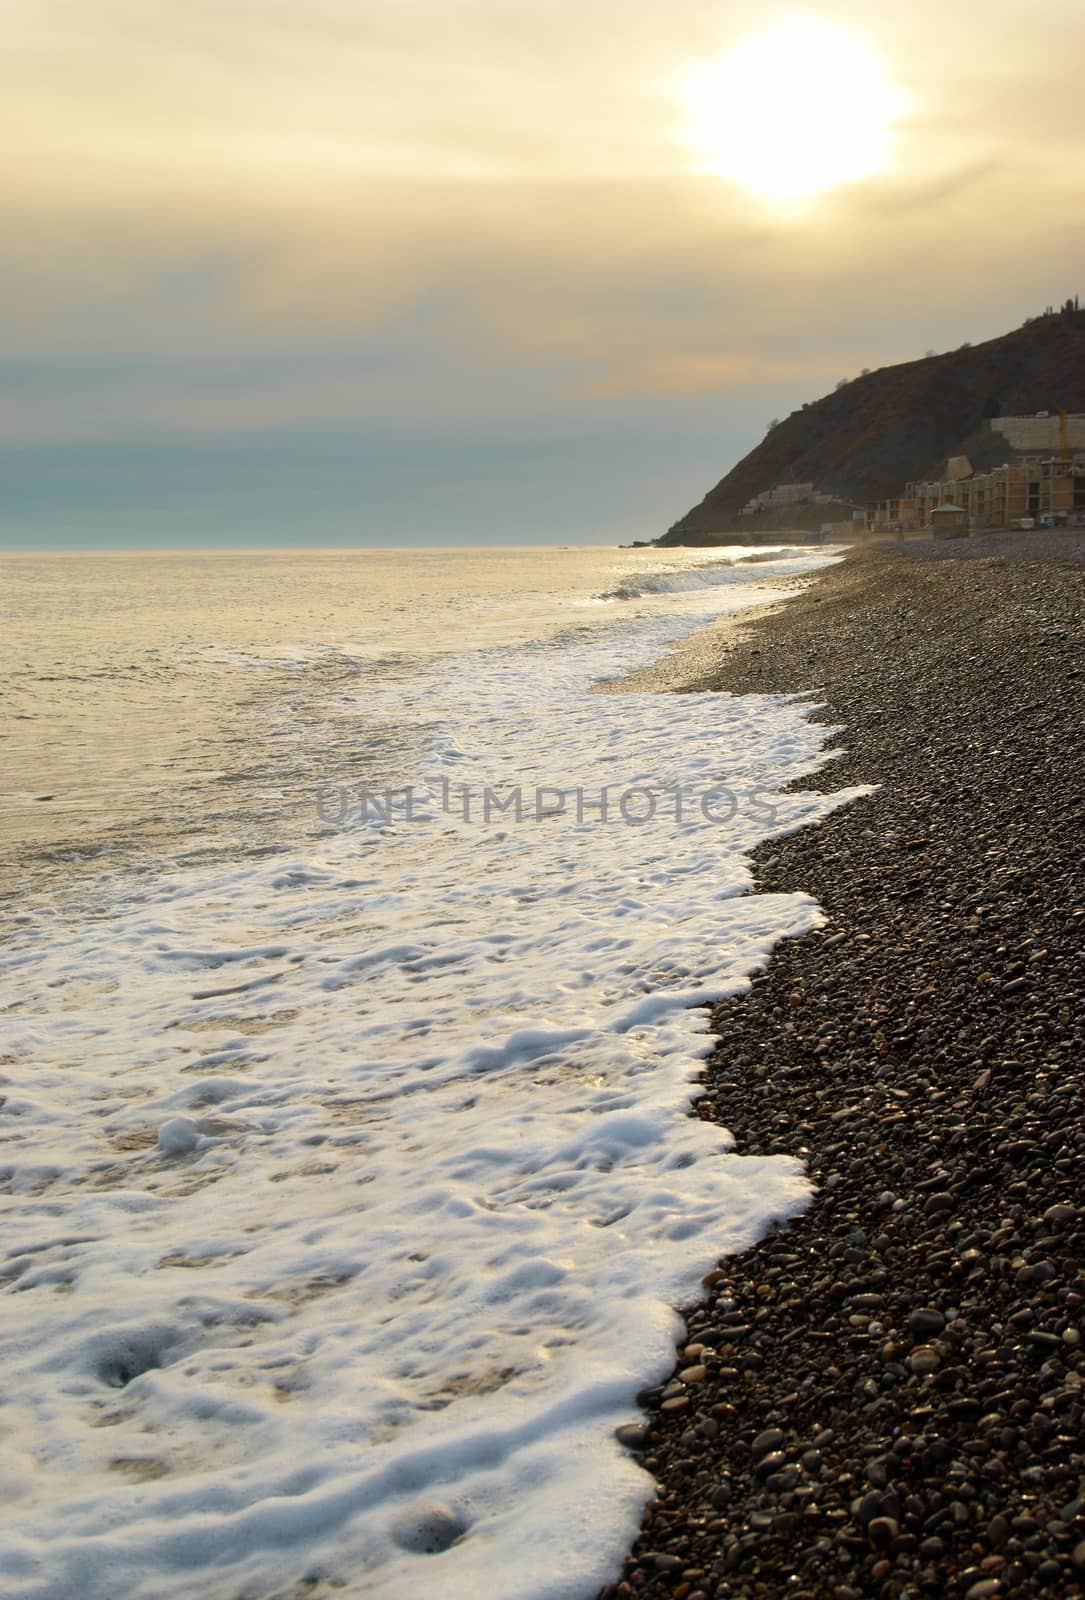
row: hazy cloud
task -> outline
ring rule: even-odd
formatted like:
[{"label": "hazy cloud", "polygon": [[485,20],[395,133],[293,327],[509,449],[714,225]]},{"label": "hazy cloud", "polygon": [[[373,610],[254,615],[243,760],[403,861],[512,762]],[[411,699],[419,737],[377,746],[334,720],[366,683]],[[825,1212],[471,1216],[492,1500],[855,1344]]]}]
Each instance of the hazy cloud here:
[{"label": "hazy cloud", "polygon": [[[722,180],[698,175],[682,143],[676,90],[684,71],[780,13],[761,4],[600,0],[596,6],[444,0],[18,0],[6,8],[0,158],[8,214],[0,252],[0,340],[9,357],[0,398],[0,440],[14,446],[291,433],[303,442],[321,428],[453,430],[485,459],[487,432],[516,423],[527,448],[533,429],[561,418],[589,430],[654,420],[662,452],[690,420],[684,401],[711,408],[698,435],[710,477],[760,434],[766,419],[824,391],[840,375],[994,333],[1081,285],[1084,132],[1075,112],[1085,19],[1077,0],[1046,0],[1025,12],[1003,0],[892,10],[853,0],[805,9],[863,30],[907,100],[888,171],[790,212],[774,211]],[[772,82],[764,84],[765,116],[774,115]]]}]

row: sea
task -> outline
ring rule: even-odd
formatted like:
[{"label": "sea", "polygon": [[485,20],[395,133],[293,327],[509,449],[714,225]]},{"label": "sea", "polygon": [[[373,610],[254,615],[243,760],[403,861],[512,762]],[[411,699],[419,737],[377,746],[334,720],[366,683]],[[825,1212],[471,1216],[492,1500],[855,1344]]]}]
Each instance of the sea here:
[{"label": "sea", "polygon": [[856,792],[823,793],[815,781],[839,731],[812,719],[818,697],[654,692],[721,649],[756,608],[781,604],[833,549],[576,549],[10,555],[0,559],[0,1291],[0,1487],[8,1512],[0,1538],[0,1594],[26,1600],[276,1600],[349,1594],[381,1600],[586,1600],[616,1576],[654,1486],[614,1431],[638,1419],[636,1392],[666,1377],[702,1275],[806,1203],[809,1182],[797,1158],[735,1155],[728,1131],[689,1114],[709,1050],[709,1003],[743,990],[779,942],[823,923],[808,895],[753,893],[749,853],[759,842],[816,822]]}]

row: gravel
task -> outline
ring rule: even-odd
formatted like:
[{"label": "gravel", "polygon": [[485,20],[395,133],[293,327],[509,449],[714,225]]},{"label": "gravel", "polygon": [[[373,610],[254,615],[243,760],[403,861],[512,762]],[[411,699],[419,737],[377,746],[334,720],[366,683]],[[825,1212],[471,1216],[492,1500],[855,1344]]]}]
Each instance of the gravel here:
[{"label": "gravel", "polygon": [[1053,536],[865,550],[828,572],[728,656],[712,688],[817,693],[846,750],[818,779],[819,786],[876,782],[881,788],[816,828],[762,846],[755,861],[760,890],[813,892],[831,919],[823,931],[785,944],[749,993],[714,1009],[719,1042],[696,1113],[727,1125],[741,1151],[801,1154],[818,1189],[808,1211],[708,1276],[704,1303],[686,1312],[688,1334],[671,1383],[642,1396],[645,1423],[626,1440],[659,1486],[621,1579],[605,1596],[854,1598],[858,1597],[1080,1595],[1085,1584],[1085,1054],[1083,706],[1085,695],[1085,540]]}]

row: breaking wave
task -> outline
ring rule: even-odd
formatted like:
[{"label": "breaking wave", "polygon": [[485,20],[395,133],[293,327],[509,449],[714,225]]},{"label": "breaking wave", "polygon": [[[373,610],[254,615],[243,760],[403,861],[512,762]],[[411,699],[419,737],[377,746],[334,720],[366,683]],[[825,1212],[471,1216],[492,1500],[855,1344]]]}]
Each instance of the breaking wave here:
[{"label": "breaking wave", "polygon": [[753,550],[739,545],[730,556],[693,568],[665,569],[637,575],[597,597],[603,601],[634,600],[646,597],[689,593],[739,581],[741,577],[736,568],[762,563],[775,563],[810,556],[810,551],[793,547],[770,547]]}]

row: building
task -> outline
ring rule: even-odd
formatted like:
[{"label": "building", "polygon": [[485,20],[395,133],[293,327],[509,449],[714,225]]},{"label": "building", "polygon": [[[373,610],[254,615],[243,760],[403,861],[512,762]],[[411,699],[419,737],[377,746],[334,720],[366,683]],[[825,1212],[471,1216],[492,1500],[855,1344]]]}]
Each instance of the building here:
[{"label": "building", "polygon": [[1001,416],[991,419],[990,428],[1003,435],[1011,449],[1022,454],[1035,454],[1057,453],[1064,455],[1071,451],[1085,450],[1085,414],[1070,414],[1060,411],[1053,412],[1043,411],[1031,416]]},{"label": "building", "polygon": [[989,471],[934,481],[909,483],[903,496],[879,503],[867,512],[868,531],[919,531],[932,528],[934,515],[941,507],[959,507],[966,513],[968,525],[976,530],[1008,528],[1030,519],[1041,523],[1085,526],[1085,451],[1071,455],[1021,456]]},{"label": "building", "polygon": [[915,526],[921,529],[931,526],[931,516],[940,505],[959,504],[967,511],[969,525],[977,529],[1007,528],[1025,519],[1041,520],[1076,521],[1079,514],[1085,526],[1085,454],[1073,458],[1022,456],[990,471],[973,474],[969,479],[910,484],[907,493],[916,503]]},{"label": "building", "polygon": [[951,503],[939,505],[931,514],[931,528],[934,538],[944,538],[967,537],[969,530],[969,516],[965,507]]},{"label": "building", "polygon": [[817,490],[815,484],[811,483],[790,483],[777,485],[756,495],[742,509],[741,515],[753,515],[761,511],[787,505],[832,504],[836,497]]},{"label": "building", "polygon": [[989,420],[991,433],[1001,435],[1013,455],[998,468],[975,472],[967,455],[951,457],[940,481],[908,483],[902,496],[881,502],[867,511],[867,531],[907,532],[931,528],[933,514],[940,506],[959,505],[967,512],[969,526],[978,530],[1004,528],[1029,520],[1085,526],[1085,413],[1070,414],[1058,407],[1026,416],[998,416]]},{"label": "building", "polygon": [[880,502],[866,510],[865,525],[868,532],[899,532],[914,531],[917,526],[917,513],[914,498],[905,496]]}]

